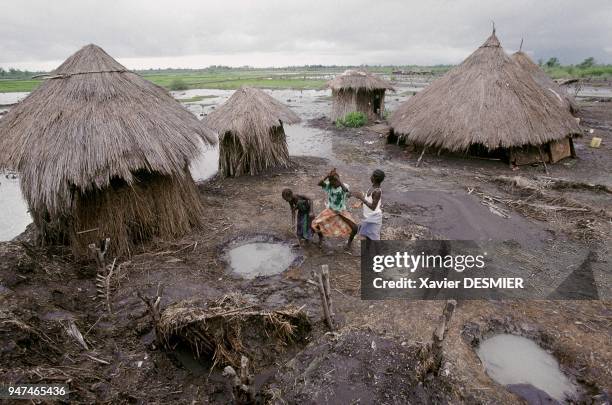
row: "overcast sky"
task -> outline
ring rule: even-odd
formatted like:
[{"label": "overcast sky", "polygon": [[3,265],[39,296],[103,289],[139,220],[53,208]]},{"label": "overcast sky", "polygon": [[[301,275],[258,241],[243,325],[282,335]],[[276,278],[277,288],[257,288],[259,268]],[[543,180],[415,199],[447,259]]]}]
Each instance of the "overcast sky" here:
[{"label": "overcast sky", "polygon": [[524,48],[535,60],[556,56],[564,63],[577,63],[590,56],[601,62],[612,63],[612,0],[447,0],[396,1],[392,0],[341,1],[239,0],[206,1],[202,0],[14,0],[0,3],[0,67],[51,70],[82,46],[92,42],[99,45],[129,68],[202,67],[217,64],[236,66],[248,65],[260,67],[312,64],[419,64],[423,65],[458,63],[483,42],[491,32],[491,20],[495,21],[498,35],[507,52],[518,49],[521,37],[525,38]]}]

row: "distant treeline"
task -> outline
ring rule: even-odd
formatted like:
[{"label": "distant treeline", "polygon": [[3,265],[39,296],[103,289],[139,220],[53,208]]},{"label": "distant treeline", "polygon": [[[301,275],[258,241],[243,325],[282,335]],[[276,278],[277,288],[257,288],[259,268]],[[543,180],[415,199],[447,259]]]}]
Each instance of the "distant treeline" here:
[{"label": "distant treeline", "polygon": [[[422,71],[436,73],[442,73],[450,69],[454,65],[434,65],[430,66],[408,65],[364,65],[356,66],[334,65],[317,65],[310,65],[281,67],[255,68],[250,66],[234,67],[219,65],[214,65],[204,68],[191,69],[179,68],[161,68],[136,70],[136,72],[144,76],[159,75],[180,75],[226,73],[253,72],[326,72],[332,73],[343,71],[350,68],[366,68],[371,71],[381,73],[390,74],[397,71],[406,72]],[[550,75],[554,78],[573,77],[589,77],[612,76],[612,64],[600,64],[592,57],[587,58],[579,64],[571,65],[562,65],[557,57],[552,57],[547,60],[538,59],[538,64]],[[29,80],[34,76],[48,73],[43,71],[31,71],[12,68],[6,69],[0,67],[0,80]]]},{"label": "distant treeline", "polygon": [[[194,74],[205,73],[257,71],[266,72],[266,71],[289,72],[313,72],[328,71],[332,72],[341,71],[352,68],[364,68],[374,72],[387,73],[397,70],[420,70],[441,71],[448,70],[453,65],[437,65],[429,66],[407,65],[396,66],[386,65],[361,65],[357,66],[339,65],[313,65],[257,68],[249,66],[233,67],[221,65],[213,65],[203,68],[156,68],[133,70],[142,75],[153,75],[158,74],[162,75],[175,74]],[[50,72],[21,70],[13,68],[5,69],[0,67],[0,79],[23,80],[28,80],[37,75],[43,75]]]},{"label": "distant treeline", "polygon": [[538,63],[552,78],[563,78],[576,77],[580,78],[591,77],[607,77],[612,76],[612,65],[608,64],[598,64],[594,57],[589,57],[580,63],[575,65],[561,65],[557,57],[550,57],[547,61],[539,60]]},{"label": "distant treeline", "polygon": [[40,74],[44,74],[46,72],[34,71],[22,70],[11,68],[7,70],[1,67],[0,68],[0,79],[24,80],[28,80],[35,76]]}]

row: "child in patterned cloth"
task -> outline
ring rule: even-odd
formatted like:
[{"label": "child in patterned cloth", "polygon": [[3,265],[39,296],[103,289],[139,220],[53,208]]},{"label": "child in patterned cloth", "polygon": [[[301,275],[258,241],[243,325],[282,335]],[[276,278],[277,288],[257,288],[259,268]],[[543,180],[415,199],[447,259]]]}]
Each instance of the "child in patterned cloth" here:
[{"label": "child in patterned cloth", "polygon": [[347,200],[350,196],[350,192],[347,185],[341,182],[338,174],[334,168],[327,176],[318,183],[327,194],[327,208],[322,211],[312,222],[312,228],[319,236],[319,246],[321,246],[324,237],[349,237],[346,248],[348,251],[351,246],[358,229],[356,222],[347,210],[346,205]]}]

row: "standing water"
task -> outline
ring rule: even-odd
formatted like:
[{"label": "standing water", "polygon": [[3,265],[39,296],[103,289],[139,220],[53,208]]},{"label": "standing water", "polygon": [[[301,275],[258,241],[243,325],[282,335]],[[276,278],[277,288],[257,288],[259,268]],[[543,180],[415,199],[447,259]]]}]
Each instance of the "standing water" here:
[{"label": "standing water", "polygon": [[0,241],[4,241],[12,239],[24,231],[26,227],[32,220],[28,212],[26,204],[22,196],[18,178],[12,174],[0,173]]},{"label": "standing water", "polygon": [[248,279],[252,279],[258,276],[266,276],[280,273],[289,267],[296,259],[296,255],[289,246],[279,243],[255,242],[233,248],[228,252],[229,261],[232,271]]},{"label": "standing water", "polygon": [[562,402],[568,397],[576,395],[576,388],[570,380],[561,372],[557,360],[531,340],[520,336],[505,334],[500,334],[483,341],[477,349],[477,353],[484,365],[487,373],[493,380],[505,386],[520,384],[528,384],[544,392],[556,400]]}]

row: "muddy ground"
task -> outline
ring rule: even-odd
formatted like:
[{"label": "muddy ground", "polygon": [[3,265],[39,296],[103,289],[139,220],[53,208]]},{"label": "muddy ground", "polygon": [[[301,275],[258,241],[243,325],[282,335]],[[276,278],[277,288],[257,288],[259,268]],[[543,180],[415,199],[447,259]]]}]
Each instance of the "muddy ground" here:
[{"label": "muddy ground", "polygon": [[[162,285],[161,310],[180,300],[196,298],[210,300],[237,293],[263,308],[301,307],[308,315],[313,328],[305,340],[273,351],[267,361],[252,366],[258,402],[284,403],[520,403],[519,399],[487,376],[474,350],[480,339],[502,331],[528,336],[557,357],[564,372],[580,386],[579,403],[604,403],[612,385],[612,313],[610,265],[611,194],[600,188],[551,186],[549,176],[612,187],[612,103],[586,99],[581,114],[585,137],[576,141],[578,157],[550,166],[547,177],[542,166],[522,167],[515,172],[501,162],[425,153],[422,163],[416,167],[419,151],[386,144],[381,125],[360,129],[336,129],[323,118],[310,119],[306,125],[333,132],[331,158],[295,157],[293,167],[258,176],[232,179],[214,178],[198,186],[206,210],[204,227],[176,241],[152,241],[131,257],[117,257],[115,283],[108,299],[97,297],[95,262],[75,262],[65,248],[34,248],[26,233],[12,242],[0,242],[0,382],[67,383],[71,388],[70,403],[230,403],[231,387],[219,367],[210,371],[211,359],[194,360],[190,351],[182,346],[170,351],[159,346],[147,308],[136,292],[152,298]],[[419,363],[423,349],[430,342],[445,302],[435,301],[364,301],[360,299],[359,242],[348,254],[342,250],[342,241],[327,240],[323,249],[308,245],[301,250],[303,260],[279,275],[248,280],[230,274],[222,249],[237,238],[260,237],[295,243],[289,224],[289,209],[279,195],[285,186],[314,197],[319,211],[325,197],[315,184],[334,166],[352,189],[366,190],[370,171],[381,167],[388,175],[383,185],[384,211],[383,239],[439,239],[514,240],[509,249],[535,248],[548,278],[561,281],[574,267],[586,262],[591,266],[602,301],[459,301],[444,343],[441,368],[425,373]],[[330,335],[323,321],[318,293],[307,280],[323,264],[329,264],[337,330]],[[87,348],[65,332],[72,323],[80,330]],[[581,208],[570,212],[533,207],[535,203]],[[588,147],[592,135],[604,138],[601,149]],[[509,181],[506,176],[520,176],[532,183]],[[261,345],[271,344],[262,336]]]}]

